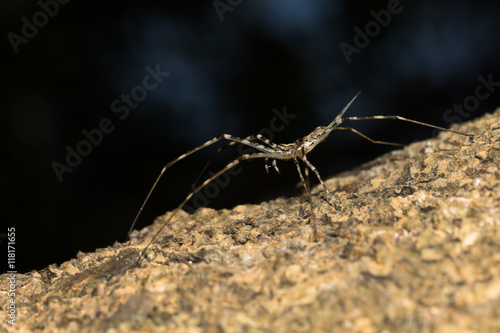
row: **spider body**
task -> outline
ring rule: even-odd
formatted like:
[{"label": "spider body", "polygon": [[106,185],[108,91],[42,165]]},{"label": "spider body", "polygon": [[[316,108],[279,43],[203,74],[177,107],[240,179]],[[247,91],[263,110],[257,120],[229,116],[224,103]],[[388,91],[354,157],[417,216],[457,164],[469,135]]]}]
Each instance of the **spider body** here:
[{"label": "spider body", "polygon": [[[150,190],[139,210],[129,231],[129,236],[135,224],[151,194],[166,170],[176,163],[196,152],[223,140],[229,142],[217,150],[215,154],[206,164],[193,184],[193,189],[184,200],[173,212],[144,248],[137,262],[137,266],[142,256],[148,248],[179,210],[197,193],[222,174],[245,160],[259,158],[264,158],[266,171],[269,171],[269,159],[276,172],[280,173],[275,160],[292,160],[296,166],[301,182],[309,198],[311,212],[310,213],[313,224],[314,236],[316,232],[312,198],[308,184],[308,174],[309,170],[313,171],[327,194],[328,201],[336,209],[340,208],[334,203],[334,198],[323,181],[318,171],[307,158],[307,154],[311,152],[315,147],[326,139],[333,130],[349,131],[359,135],[372,143],[401,146],[400,144],[374,140],[350,127],[339,127],[344,121],[369,120],[385,120],[390,119],[403,121],[471,137],[472,135],[451,130],[398,116],[343,117],[344,114],[360,93],[359,91],[329,125],[316,127],[311,133],[289,144],[276,144],[261,135],[251,136],[241,138],[227,134],[222,134],[187,152],[165,165]],[[197,182],[215,156],[223,150],[224,149],[239,144],[254,148],[256,152],[241,155],[229,163],[225,167],[197,186]],[[299,161],[304,164],[305,180]]]}]

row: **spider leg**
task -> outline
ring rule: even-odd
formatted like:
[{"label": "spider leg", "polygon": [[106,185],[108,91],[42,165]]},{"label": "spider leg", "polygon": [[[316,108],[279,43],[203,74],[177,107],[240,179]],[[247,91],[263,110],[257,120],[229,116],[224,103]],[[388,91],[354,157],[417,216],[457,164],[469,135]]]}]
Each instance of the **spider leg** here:
[{"label": "spider leg", "polygon": [[392,145],[397,146],[404,146],[403,144],[387,142],[383,141],[374,140],[361,133],[355,129],[354,128],[346,127],[337,127],[333,129],[335,130],[344,131],[350,131],[356,134],[373,143],[376,144]]},{"label": "spider leg", "polygon": [[465,133],[448,129],[438,126],[418,121],[410,119],[395,115],[383,116],[379,115],[377,116],[355,117],[349,117],[341,118],[338,124],[339,125],[345,121],[370,120],[398,120],[416,124],[432,128],[457,134],[470,137],[474,137],[475,135]]},{"label": "spider leg", "polygon": [[219,148],[212,156],[204,166],[198,175],[195,179],[191,187],[193,190],[195,188],[202,175],[203,175],[206,170],[210,165],[218,154],[219,154],[224,150],[232,146],[237,144],[237,142],[233,141]]},{"label": "spider leg", "polygon": [[308,167],[315,173],[317,177],[324,189],[327,194],[328,198],[328,200],[333,207],[338,210],[339,209],[338,205],[335,204],[333,196],[328,189],[322,179],[318,171],[309,161],[306,156],[307,155],[303,155],[301,158]]},{"label": "spider leg", "polygon": [[[271,163],[274,168],[279,175],[280,173],[280,171],[277,165],[277,163],[276,159],[273,159]],[[269,173],[270,164],[269,163],[269,158],[266,158],[265,161],[265,167],[266,173]]]},{"label": "spider leg", "polygon": [[129,230],[129,237],[141,213],[151,194],[156,187],[159,181],[162,177],[166,170],[178,162],[191,155],[205,148],[222,140],[227,140],[232,142],[236,142],[242,144],[252,147],[264,153],[268,153],[270,154],[274,153],[274,150],[256,142],[252,142],[248,139],[244,139],[227,134],[223,134],[218,136],[191,150],[166,164],[161,171],[147,195],[138,212]]},{"label": "spider leg", "polygon": [[310,186],[309,169],[310,168],[304,168],[304,171],[306,183],[308,188],[312,188]]},{"label": "spider leg", "polygon": [[264,164],[265,162],[265,168],[267,175],[269,172],[269,160],[270,159],[266,158]]},{"label": "spider leg", "polygon": [[277,165],[277,161],[275,158],[272,163],[273,166],[277,173],[280,174],[280,171]]},{"label": "spider leg", "polygon": [[[272,148],[277,152],[282,151],[282,148],[278,145],[272,142],[261,134],[257,134],[256,137],[259,140],[263,142]],[[278,174],[280,174],[280,171],[277,165],[277,162],[275,158],[272,162],[272,165]],[[265,165],[266,173],[269,173],[269,168],[268,159],[265,160]]]},{"label": "spider leg", "polygon": [[141,254],[138,259],[136,266],[138,265],[145,252],[163,230],[176,214],[193,196],[214,180],[218,177],[224,173],[237,165],[242,161],[250,159],[259,158],[283,158],[283,156],[270,153],[255,153],[253,154],[248,154],[242,155],[228,164],[212,176],[204,181],[203,183],[190,192],[180,205],[176,207],[168,218],[160,228],[153,236],[146,246],[141,252]]},{"label": "spider leg", "polygon": [[276,144],[272,142],[268,139],[262,135],[257,133],[256,138],[262,142],[263,142],[272,148],[277,151],[281,150],[280,149],[279,145]]},{"label": "spider leg", "polygon": [[[223,150],[240,143],[236,141],[233,141],[219,148],[204,166],[200,172],[191,186],[192,189],[194,189],[198,183],[201,177],[213,161],[217,155],[221,153]],[[255,136],[249,136],[244,139],[250,141],[257,139],[257,137]]]},{"label": "spider leg", "polygon": [[299,162],[298,162],[297,158],[293,158],[293,160],[296,166],[301,182],[305,189],[309,200],[310,206],[311,222],[313,230],[312,239],[314,242],[317,241],[317,231],[316,218],[314,213],[312,196],[308,185],[305,181],[301,169]]}]

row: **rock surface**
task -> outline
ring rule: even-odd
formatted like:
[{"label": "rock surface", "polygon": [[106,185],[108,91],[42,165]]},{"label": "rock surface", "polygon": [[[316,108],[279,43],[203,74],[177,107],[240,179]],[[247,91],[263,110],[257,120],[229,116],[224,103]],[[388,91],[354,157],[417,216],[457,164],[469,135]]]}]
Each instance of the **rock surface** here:
[{"label": "rock surface", "polygon": [[[168,215],[159,217],[152,226],[134,233],[131,241],[89,253],[80,253],[76,259],[17,277],[17,319],[14,327],[2,319],[0,331],[10,332],[241,332],[500,332],[500,321],[500,110],[452,129],[477,135],[473,140],[445,131],[436,139],[416,143],[385,155],[356,169],[329,179],[326,184],[334,193],[338,211],[328,204],[320,187],[315,188],[313,217],[305,197],[278,199],[258,205],[242,205],[229,210],[199,209],[193,216],[181,211],[147,251],[139,266],[135,267],[140,252]],[[8,281],[5,273],[1,278],[1,300],[7,300]],[[311,241],[314,222],[317,226],[317,242]],[[6,310],[7,302],[1,302],[2,310]]]}]

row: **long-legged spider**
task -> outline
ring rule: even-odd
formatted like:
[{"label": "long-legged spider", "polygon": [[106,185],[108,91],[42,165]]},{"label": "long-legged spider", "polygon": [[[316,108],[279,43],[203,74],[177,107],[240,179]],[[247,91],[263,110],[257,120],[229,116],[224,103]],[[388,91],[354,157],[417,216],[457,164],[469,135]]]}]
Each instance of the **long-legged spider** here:
[{"label": "long-legged spider", "polygon": [[[317,145],[326,139],[331,132],[335,130],[350,131],[355,133],[375,144],[381,144],[403,146],[400,144],[374,140],[350,127],[339,127],[344,121],[369,120],[379,120],[394,119],[425,126],[466,136],[473,137],[473,135],[460,132],[394,115],[386,116],[343,117],[344,114],[360,93],[359,91],[328,126],[319,126],[306,136],[288,144],[276,144],[259,134],[242,138],[227,134],[222,134],[185,153],[164,166],[147,195],[138,212],[129,231],[129,237],[135,224],[151,194],[166,170],[176,163],[197,152],[222,140],[226,140],[230,142],[219,149],[214,156],[218,154],[221,150],[236,144],[242,144],[255,149],[259,152],[244,154],[229,163],[219,171],[204,181],[201,185],[195,186],[199,178],[198,177],[193,185],[193,189],[188,195],[172,213],[150,240],[139,256],[138,265],[145,252],[181,208],[197,193],[222,174],[245,160],[259,158],[265,158],[266,172],[269,167],[268,161],[271,160],[274,168],[279,172],[275,160],[292,160],[295,164],[302,184],[309,198],[312,220],[315,224],[311,192],[302,172],[299,160],[305,164],[305,173],[308,180],[308,168],[313,171],[324,189],[331,205],[336,208],[333,197],[317,170],[307,158],[307,154],[313,150]],[[205,171],[213,158],[207,162],[200,175]],[[313,224],[314,240],[316,228]]]}]

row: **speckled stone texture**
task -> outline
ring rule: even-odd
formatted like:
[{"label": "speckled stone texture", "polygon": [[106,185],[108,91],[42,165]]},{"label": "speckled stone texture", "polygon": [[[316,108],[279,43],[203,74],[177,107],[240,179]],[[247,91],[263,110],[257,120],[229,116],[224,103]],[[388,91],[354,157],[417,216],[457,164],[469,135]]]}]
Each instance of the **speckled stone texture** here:
[{"label": "speckled stone texture", "polygon": [[[13,332],[377,332],[500,332],[500,110],[452,129],[478,135],[473,140],[451,133],[441,133],[437,139],[419,142],[385,155],[356,169],[336,176],[325,183],[334,193],[339,211],[328,204],[320,187],[315,188],[313,217],[305,197],[281,198],[258,205],[241,205],[229,210],[199,209],[195,214],[179,213],[148,250],[138,267],[134,266],[141,251],[168,215],[159,217],[152,226],[133,233],[132,241],[88,253],[80,253],[76,259],[18,276],[18,315],[16,327],[11,327],[3,318],[0,331]],[[7,276],[1,275],[1,299],[6,300]],[[317,242],[312,241],[313,221],[317,226]]]}]

